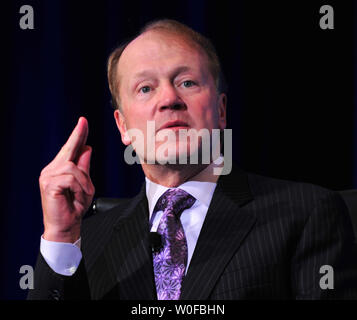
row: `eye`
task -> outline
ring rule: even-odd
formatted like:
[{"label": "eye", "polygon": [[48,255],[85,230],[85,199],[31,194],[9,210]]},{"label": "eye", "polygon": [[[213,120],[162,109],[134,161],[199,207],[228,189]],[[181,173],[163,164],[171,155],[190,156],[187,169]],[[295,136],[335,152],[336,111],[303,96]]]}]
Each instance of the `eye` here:
[{"label": "eye", "polygon": [[149,86],[144,86],[142,87],[141,87],[139,91],[142,93],[147,93],[152,90],[151,89]]},{"label": "eye", "polygon": [[182,85],[187,88],[190,87],[194,86],[195,84],[196,83],[190,80],[187,80],[183,82]]}]

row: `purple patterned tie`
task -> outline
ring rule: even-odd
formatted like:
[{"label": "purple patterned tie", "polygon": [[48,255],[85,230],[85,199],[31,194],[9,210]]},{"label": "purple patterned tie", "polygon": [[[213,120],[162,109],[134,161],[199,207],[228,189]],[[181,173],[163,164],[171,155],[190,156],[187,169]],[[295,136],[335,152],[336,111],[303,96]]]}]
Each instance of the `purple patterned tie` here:
[{"label": "purple patterned tie", "polygon": [[195,203],[195,198],[183,190],[179,189],[168,189],[159,199],[153,212],[163,210],[163,214],[158,227],[157,232],[162,236],[162,247],[160,251],[153,253],[153,259],[155,279],[158,300],[178,300],[180,296],[182,279],[183,279],[187,262],[187,244],[185,234],[180,220],[180,216],[183,210],[190,208]]}]

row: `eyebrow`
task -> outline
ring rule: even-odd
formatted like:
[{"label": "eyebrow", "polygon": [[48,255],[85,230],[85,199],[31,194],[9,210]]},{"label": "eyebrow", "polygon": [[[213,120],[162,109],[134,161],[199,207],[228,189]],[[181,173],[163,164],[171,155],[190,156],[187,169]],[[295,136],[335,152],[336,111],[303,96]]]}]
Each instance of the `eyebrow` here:
[{"label": "eyebrow", "polygon": [[[137,80],[143,78],[148,77],[155,73],[153,70],[144,70],[134,75],[134,80]],[[178,67],[171,72],[174,77],[183,72],[191,71],[192,69],[193,68],[184,65]]]}]

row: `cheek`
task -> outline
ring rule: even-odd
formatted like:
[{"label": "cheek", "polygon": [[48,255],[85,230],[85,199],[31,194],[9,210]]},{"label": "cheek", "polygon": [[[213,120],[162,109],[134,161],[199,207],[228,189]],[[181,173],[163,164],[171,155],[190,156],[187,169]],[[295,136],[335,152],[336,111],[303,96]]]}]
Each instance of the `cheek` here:
[{"label": "cheek", "polygon": [[148,120],[152,120],[151,117],[150,109],[146,107],[147,108],[138,105],[132,104],[130,107],[126,109],[126,121],[127,127],[128,129],[133,128],[142,130],[146,130],[147,122]]},{"label": "cheek", "polygon": [[210,96],[201,96],[196,98],[191,101],[191,116],[196,123],[200,125],[201,128],[205,127],[209,129],[215,127],[218,122],[218,109],[214,99]]},{"label": "cheek", "polygon": [[145,135],[147,125],[147,121],[142,117],[140,117],[137,115],[133,116],[133,117],[129,119],[127,119],[127,128],[130,129],[137,129],[141,130]]}]

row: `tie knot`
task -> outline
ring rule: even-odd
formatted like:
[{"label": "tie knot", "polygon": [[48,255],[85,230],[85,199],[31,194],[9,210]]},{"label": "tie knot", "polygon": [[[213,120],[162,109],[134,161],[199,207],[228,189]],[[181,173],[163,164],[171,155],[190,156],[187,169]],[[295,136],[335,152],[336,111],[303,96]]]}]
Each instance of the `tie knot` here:
[{"label": "tie knot", "polygon": [[167,209],[174,213],[175,215],[179,214],[184,210],[190,208],[194,203],[196,199],[185,191],[180,189],[175,188],[173,189],[168,189],[158,200],[154,211],[166,210]]}]

